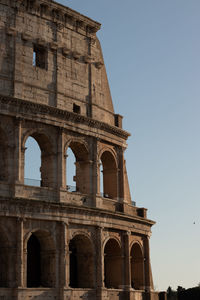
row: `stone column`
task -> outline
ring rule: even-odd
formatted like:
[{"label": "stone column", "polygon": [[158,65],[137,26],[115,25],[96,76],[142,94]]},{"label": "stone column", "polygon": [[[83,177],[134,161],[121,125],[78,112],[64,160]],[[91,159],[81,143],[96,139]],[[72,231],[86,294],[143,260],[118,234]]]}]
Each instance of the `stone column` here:
[{"label": "stone column", "polygon": [[[21,132],[22,130],[21,125],[22,121],[21,118],[16,118],[15,127],[15,148],[13,160],[14,161],[13,180],[15,182],[23,182],[24,178],[24,155],[22,155],[22,151],[21,138]],[[25,153],[25,148],[24,151]]]},{"label": "stone column", "polygon": [[58,152],[57,165],[57,186],[59,190],[61,188],[66,189],[66,177],[65,173],[66,159],[67,156],[64,155],[64,135],[63,128],[60,128],[59,132],[58,133],[57,154]]},{"label": "stone column", "polygon": [[76,164],[76,185],[77,191],[83,194],[87,194],[87,195],[91,194],[91,190],[90,169],[93,163],[93,161],[89,160],[85,161],[76,161],[75,166]]},{"label": "stone column", "polygon": [[124,285],[126,290],[130,290],[131,286],[131,268],[130,255],[130,251],[129,247],[130,243],[130,235],[131,233],[127,231],[128,232],[125,232],[123,236],[124,250]]},{"label": "stone column", "polygon": [[17,249],[16,266],[16,277],[17,287],[24,287],[25,282],[24,273],[23,255],[24,249],[23,244],[23,240],[24,232],[23,234],[24,228],[23,230],[24,224],[24,220],[21,218],[20,217],[17,221]]},{"label": "stone column", "polygon": [[149,240],[149,236],[145,236],[147,237],[144,237],[144,266],[145,288],[146,291],[149,292],[151,291],[152,282],[151,278],[151,274],[150,259],[150,255]]},{"label": "stone column", "polygon": [[118,167],[118,200],[121,202],[123,202],[124,198],[124,157],[123,148],[119,148],[118,151],[119,164]]},{"label": "stone column", "polygon": [[68,224],[64,222],[62,222],[62,242],[61,257],[61,261],[62,279],[62,285],[64,288],[68,288],[69,286],[69,251],[67,241],[67,234]]},{"label": "stone column", "polygon": [[96,270],[97,294],[97,299],[100,300],[102,299],[102,291],[105,286],[104,281],[104,257],[103,246],[102,241],[103,243],[103,228],[101,227],[97,227],[96,236],[96,259],[97,265]]},{"label": "stone column", "polygon": [[91,184],[90,182],[92,197],[93,197],[92,202],[93,202],[93,206],[95,207],[99,206],[97,204],[97,195],[99,195],[100,191],[99,184],[100,180],[99,179],[99,167],[97,159],[97,139],[95,138],[93,138],[92,143],[92,147],[91,152],[92,150],[91,160],[94,162],[90,165],[91,175]]}]

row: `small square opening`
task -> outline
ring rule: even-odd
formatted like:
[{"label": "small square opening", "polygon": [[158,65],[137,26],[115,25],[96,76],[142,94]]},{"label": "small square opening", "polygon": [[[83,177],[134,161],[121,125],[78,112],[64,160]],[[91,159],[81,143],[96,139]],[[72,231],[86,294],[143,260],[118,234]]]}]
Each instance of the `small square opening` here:
[{"label": "small square opening", "polygon": [[73,104],[73,112],[79,114],[80,114],[80,106],[76,105],[77,104]]},{"label": "small square opening", "polygon": [[38,67],[44,69],[46,69],[47,65],[47,52],[45,48],[41,46],[34,45],[33,50],[33,66]]}]

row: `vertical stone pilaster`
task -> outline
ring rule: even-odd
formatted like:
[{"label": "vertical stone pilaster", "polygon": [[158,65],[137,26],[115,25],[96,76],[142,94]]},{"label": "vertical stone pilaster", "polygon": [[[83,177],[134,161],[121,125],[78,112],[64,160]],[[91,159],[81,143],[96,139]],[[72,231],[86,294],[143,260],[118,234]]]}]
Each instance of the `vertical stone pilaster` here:
[{"label": "vertical stone pilaster", "polygon": [[16,118],[15,127],[15,142],[14,161],[14,176],[13,181],[16,182],[23,182],[24,178],[24,158],[25,148],[22,149],[21,139],[22,131],[22,121],[20,118]]},{"label": "vertical stone pilaster", "polygon": [[58,290],[60,287],[60,275],[59,277],[60,273],[60,267],[59,260],[60,254],[60,250],[57,246],[55,256],[55,264],[56,268],[55,275],[56,276],[55,281],[55,285]]},{"label": "vertical stone pilaster", "polygon": [[102,299],[102,290],[105,286],[104,281],[104,262],[103,243],[103,228],[101,227],[97,227],[96,236],[96,256],[97,254],[96,260],[97,264],[96,273],[97,291],[97,299]]},{"label": "vertical stone pilaster", "polygon": [[91,171],[92,175],[91,182],[92,191],[93,199],[93,203],[96,208],[97,206],[97,202],[96,197],[100,192],[100,181],[99,168],[99,164],[97,154],[98,156],[97,145],[97,140],[95,139],[93,139],[92,156],[93,164],[91,166],[92,170]]},{"label": "vertical stone pilaster", "polygon": [[118,173],[117,171],[118,176],[117,181],[118,179],[118,199],[121,201],[119,202],[123,202],[124,198],[124,162],[123,164],[124,158],[123,149],[121,148],[119,148],[118,153],[118,161],[119,159],[118,168]]},{"label": "vertical stone pilaster", "polygon": [[66,157],[64,154],[64,132],[62,128],[60,128],[58,134],[57,152],[58,153],[57,158],[57,185],[58,189],[62,188],[66,188],[66,177],[65,173],[66,163]]},{"label": "vertical stone pilaster", "polygon": [[124,255],[124,285],[126,290],[130,290],[131,286],[131,272],[130,255],[130,251],[129,247],[130,243],[130,232],[129,233],[128,231],[123,234]]},{"label": "vertical stone pilaster", "polygon": [[[88,64],[88,94],[87,101],[88,99],[87,108],[87,116],[91,118],[92,118],[93,113],[92,115],[92,82],[93,84],[92,80],[93,76],[92,75],[92,64]],[[88,38],[88,54],[91,55],[91,38]]]},{"label": "vertical stone pilaster", "polygon": [[151,272],[150,261],[150,257],[149,240],[149,236],[145,236],[147,237],[144,237],[144,267],[145,283],[145,290],[148,292],[152,291],[151,290],[152,283],[151,282]]},{"label": "vertical stone pilaster", "polygon": [[16,267],[16,279],[17,287],[23,287],[25,286],[24,269],[24,256],[23,258],[24,250],[23,240],[24,232],[23,226],[24,228],[24,220],[21,218],[20,217],[17,221],[17,248]]},{"label": "vertical stone pilaster", "polygon": [[62,222],[62,240],[61,257],[61,265],[62,283],[62,287],[67,288],[69,287],[69,252],[67,240],[67,236],[68,224],[64,222]]}]

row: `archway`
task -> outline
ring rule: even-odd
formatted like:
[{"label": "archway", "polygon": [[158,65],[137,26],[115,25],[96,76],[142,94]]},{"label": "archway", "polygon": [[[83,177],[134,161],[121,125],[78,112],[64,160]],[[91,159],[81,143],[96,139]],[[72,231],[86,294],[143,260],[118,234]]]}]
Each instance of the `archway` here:
[{"label": "archway", "polygon": [[[117,166],[114,157],[110,151],[104,151],[100,158],[103,169],[102,171],[103,175],[103,193],[104,197],[114,199],[116,199],[118,194],[117,175]],[[102,186],[102,185],[100,182],[100,186]]]},{"label": "archway", "polygon": [[25,150],[26,148],[25,155],[24,174],[24,182],[26,185],[37,186],[41,186],[41,170],[40,172],[41,166],[41,151],[38,143],[34,138],[30,137],[28,137],[25,144]]},{"label": "archway", "polygon": [[116,240],[112,238],[113,239],[109,239],[105,246],[104,251],[104,273],[105,287],[108,288],[119,288],[120,285],[122,285],[122,257],[121,248]]},{"label": "archway", "polygon": [[93,288],[94,286],[95,275],[94,270],[94,254],[92,245],[90,239],[83,235],[76,235],[70,242],[69,246],[70,256],[70,286],[73,288]]},{"label": "archway", "polygon": [[[42,133],[34,132],[26,139],[25,147],[28,143],[29,148],[33,147],[34,155],[29,156],[29,160],[28,165],[34,166],[36,161],[37,163],[37,167],[36,176],[38,176],[37,181],[39,181],[39,185],[36,181],[34,183],[34,180],[27,181],[27,179],[25,179],[25,183],[28,182],[30,183],[27,185],[38,185],[44,187],[55,187],[56,185],[56,175],[55,177],[56,171],[55,173],[56,165],[55,167],[56,162],[55,157],[52,150],[52,145],[49,139],[46,135]],[[25,155],[25,164],[24,169],[26,172],[26,152]],[[26,150],[29,151],[29,149]],[[30,142],[31,139],[31,144]]]},{"label": "archway", "polygon": [[137,290],[143,290],[144,288],[144,260],[142,250],[139,244],[138,243],[134,243],[131,249],[131,287]]},{"label": "archway", "polygon": [[70,147],[68,147],[67,152],[67,156],[66,154],[67,159],[66,164],[66,183],[67,189],[69,192],[73,192],[77,191],[76,180],[76,159],[74,154]]},{"label": "archway", "polygon": [[55,246],[52,238],[49,232],[42,231],[39,230],[31,234],[28,240],[27,245],[27,287],[55,287],[55,276],[56,278],[55,269],[56,271],[55,262]]}]

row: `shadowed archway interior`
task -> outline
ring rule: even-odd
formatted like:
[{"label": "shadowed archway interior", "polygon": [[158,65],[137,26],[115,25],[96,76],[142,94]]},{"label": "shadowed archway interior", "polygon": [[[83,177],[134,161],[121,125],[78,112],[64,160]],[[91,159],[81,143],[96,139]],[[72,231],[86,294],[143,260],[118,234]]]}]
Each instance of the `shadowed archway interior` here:
[{"label": "shadowed archway interior", "polygon": [[48,232],[40,230],[31,234],[31,235],[27,243],[27,287],[54,287],[55,285],[56,268],[55,267],[55,246],[51,236]]},{"label": "shadowed archway interior", "polygon": [[118,243],[115,239],[109,239],[105,246],[104,253],[104,269],[105,287],[110,288],[119,288],[120,285],[122,285],[122,258],[121,249]]},{"label": "shadowed archway interior", "polygon": [[143,290],[144,288],[144,260],[142,251],[140,246],[136,243],[134,243],[131,249],[131,287],[137,290]]},{"label": "shadowed archway interior", "polygon": [[91,242],[88,238],[83,235],[77,235],[71,240],[69,245],[70,257],[70,287],[77,288],[90,288],[94,287],[95,274],[94,269],[94,257],[93,248]]}]

